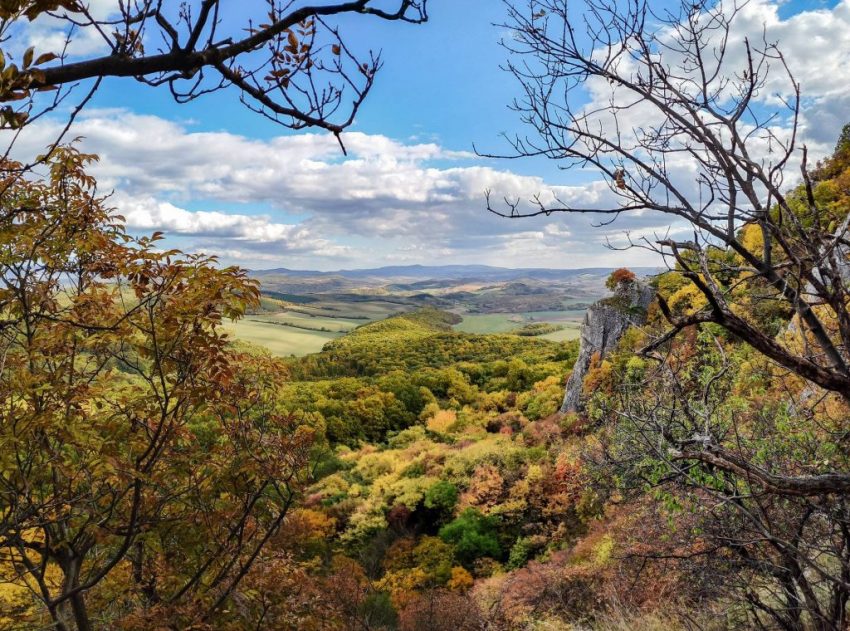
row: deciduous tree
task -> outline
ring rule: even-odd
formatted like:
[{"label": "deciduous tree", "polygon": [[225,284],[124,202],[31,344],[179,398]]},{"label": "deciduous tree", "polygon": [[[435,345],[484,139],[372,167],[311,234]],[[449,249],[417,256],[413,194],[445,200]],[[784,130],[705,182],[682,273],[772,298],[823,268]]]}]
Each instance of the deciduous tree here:
[{"label": "deciduous tree", "polygon": [[[738,26],[743,3],[688,1],[660,11],[644,0],[622,2],[533,0],[509,5],[509,68],[522,92],[513,105],[532,132],[512,139],[513,157],[546,156],[566,166],[591,166],[607,182],[609,190],[595,204],[579,205],[545,192],[529,200],[488,201],[489,210],[508,217],[564,213],[597,215],[607,224],[624,214],[651,213],[682,230],[628,241],[661,255],[679,280],[676,293],[659,290],[657,306],[668,327],[646,330],[655,337],[629,349],[657,360],[658,370],[645,373],[642,365],[627,366],[622,356],[607,363],[604,414],[620,437],[619,463],[650,485],[680,484],[690,504],[705,513],[719,547],[738,556],[760,587],[745,591],[759,624],[777,624],[783,628],[841,629],[846,625],[850,564],[846,502],[850,489],[850,468],[845,458],[823,455],[844,453],[850,395],[850,208],[846,197],[847,145],[845,131],[832,159],[813,170],[798,134],[803,101],[791,60],[761,32],[744,34]],[[745,386],[747,371],[759,370],[758,388]]]},{"label": "deciduous tree", "polygon": [[229,600],[292,504],[313,433],[278,411],[277,391],[284,374],[277,361],[235,353],[220,325],[225,318],[235,318],[257,302],[258,286],[237,268],[220,268],[208,257],[158,249],[158,236],[135,238],[126,233],[119,217],[110,211],[84,167],[95,158],[62,147],[47,161],[44,180],[22,176],[14,164],[3,164],[0,245],[0,530],[0,570],[5,580],[28,586],[56,629],[84,631],[148,610],[178,621],[203,621],[218,612]]}]

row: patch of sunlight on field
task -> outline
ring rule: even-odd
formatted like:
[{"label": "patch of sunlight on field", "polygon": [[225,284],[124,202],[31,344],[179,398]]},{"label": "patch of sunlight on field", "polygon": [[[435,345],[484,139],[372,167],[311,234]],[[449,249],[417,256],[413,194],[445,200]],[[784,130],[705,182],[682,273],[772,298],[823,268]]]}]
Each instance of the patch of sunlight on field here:
[{"label": "patch of sunlight on field", "polygon": [[305,317],[324,317],[337,320],[348,321],[355,320],[359,325],[367,322],[383,319],[391,315],[411,310],[410,307],[393,303],[386,302],[378,299],[367,301],[347,301],[330,299],[318,296],[316,302],[305,304],[300,304],[285,310],[289,313],[297,313]]},{"label": "patch of sunlight on field", "polygon": [[273,355],[284,356],[301,356],[321,351],[325,343],[341,336],[341,332],[329,332],[311,331],[244,319],[237,322],[225,323],[225,329],[236,339],[252,343],[267,348]]},{"label": "patch of sunlight on field", "polygon": [[376,320],[382,319],[394,314],[410,311],[412,307],[397,303],[376,299],[365,301],[361,301],[323,300],[319,305],[328,309],[334,310],[334,313],[341,315]]},{"label": "patch of sunlight on field", "polygon": [[501,333],[516,329],[520,327],[527,322],[521,314],[509,314],[499,313],[497,314],[462,314],[463,321],[453,327],[457,331],[480,334],[497,333]]},{"label": "patch of sunlight on field", "polygon": [[546,311],[528,312],[521,314],[527,318],[529,322],[549,322],[553,323],[576,322],[581,322],[586,312],[586,309],[571,309],[563,311]]}]

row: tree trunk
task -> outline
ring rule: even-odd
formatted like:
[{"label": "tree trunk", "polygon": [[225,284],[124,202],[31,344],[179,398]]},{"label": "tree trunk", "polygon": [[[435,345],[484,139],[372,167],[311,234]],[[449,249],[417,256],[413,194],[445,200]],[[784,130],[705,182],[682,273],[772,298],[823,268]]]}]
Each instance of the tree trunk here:
[{"label": "tree trunk", "polygon": [[92,629],[87,612],[84,597],[82,593],[76,593],[70,600],[75,622],[76,623],[77,631],[92,631]]},{"label": "tree trunk", "polygon": [[[92,631],[92,627],[88,615],[83,592],[75,592],[68,600],[70,607],[70,613],[77,631]],[[60,561],[64,574],[64,594],[70,593],[78,587],[79,583],[79,574],[82,561],[77,555],[70,555]]]}]

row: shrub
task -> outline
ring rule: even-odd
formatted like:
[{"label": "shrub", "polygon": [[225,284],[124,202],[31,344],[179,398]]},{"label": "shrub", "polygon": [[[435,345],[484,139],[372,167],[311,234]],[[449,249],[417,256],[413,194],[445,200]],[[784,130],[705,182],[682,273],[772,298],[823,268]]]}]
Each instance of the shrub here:
[{"label": "shrub", "polygon": [[485,556],[496,558],[501,557],[502,551],[498,541],[497,532],[498,523],[496,519],[485,515],[473,508],[468,508],[457,518],[440,529],[439,536],[444,541],[455,545],[455,552],[458,559],[465,565],[470,564],[476,559]]},{"label": "shrub", "polygon": [[533,546],[531,540],[526,537],[520,537],[515,542],[510,551],[507,565],[508,569],[516,569],[525,565],[533,551]]},{"label": "shrub", "polygon": [[399,617],[399,628],[403,631],[471,631],[482,628],[482,618],[475,601],[468,596],[451,590],[440,589],[427,591],[412,598],[401,611]]},{"label": "shrub", "polygon": [[445,514],[450,514],[453,510],[457,502],[458,496],[458,490],[456,486],[448,481],[440,480],[429,488],[425,493],[424,504],[426,508],[437,510]]}]

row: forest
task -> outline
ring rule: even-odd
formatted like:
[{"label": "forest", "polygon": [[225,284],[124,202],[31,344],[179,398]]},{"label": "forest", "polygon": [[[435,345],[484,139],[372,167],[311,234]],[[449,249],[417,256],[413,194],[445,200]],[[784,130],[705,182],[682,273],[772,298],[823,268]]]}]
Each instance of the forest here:
[{"label": "forest", "polygon": [[[358,54],[350,39],[352,19],[427,29],[426,1],[274,2],[234,27],[218,0],[180,3],[133,1],[104,17],[95,4],[69,0],[0,1],[0,131],[10,144],[0,160],[0,630],[476,631],[847,630],[850,584],[850,123],[842,128],[827,153],[808,155],[807,99],[778,44],[735,35],[747,4],[687,3],[662,11],[644,2],[585,2],[580,23],[563,0],[506,1],[507,72],[523,96],[510,105],[532,135],[503,135],[512,152],[498,158],[553,160],[560,169],[594,169],[602,186],[583,198],[568,187],[526,197],[480,189],[481,213],[520,221],[593,215],[599,231],[623,216],[664,217],[663,231],[639,222],[621,246],[604,237],[612,262],[598,298],[599,271],[461,266],[441,277],[403,276],[393,267],[325,272],[250,269],[204,248],[182,248],[166,230],[143,230],[129,200],[109,188],[112,155],[98,156],[68,132],[104,80],[134,79],[146,89],[164,88],[180,107],[219,91],[238,91],[240,106],[294,132],[308,127],[329,135],[342,157],[364,139],[350,131],[383,65],[379,53]],[[14,47],[40,19],[66,27],[65,48]],[[15,143],[60,117],[37,156],[22,156]],[[658,266],[618,265],[618,251],[645,249]],[[71,46],[84,33],[107,40],[110,50]],[[522,239],[568,238],[568,232],[547,225]],[[221,211],[197,232],[208,239],[224,231]],[[297,353],[274,337],[313,335]],[[573,313],[579,305],[584,314],[578,339]],[[150,31],[166,43],[153,53]],[[297,240],[317,239],[301,226]],[[207,143],[225,132],[204,132]]]}]

